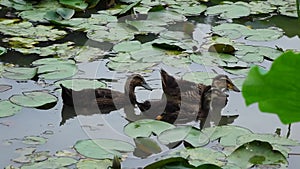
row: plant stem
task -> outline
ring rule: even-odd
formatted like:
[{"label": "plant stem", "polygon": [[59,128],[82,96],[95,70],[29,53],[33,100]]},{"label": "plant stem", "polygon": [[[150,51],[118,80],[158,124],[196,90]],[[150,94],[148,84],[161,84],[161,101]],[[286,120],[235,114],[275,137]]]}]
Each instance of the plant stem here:
[{"label": "plant stem", "polygon": [[288,127],[287,136],[285,137],[289,138],[291,131],[291,124],[289,124]]}]

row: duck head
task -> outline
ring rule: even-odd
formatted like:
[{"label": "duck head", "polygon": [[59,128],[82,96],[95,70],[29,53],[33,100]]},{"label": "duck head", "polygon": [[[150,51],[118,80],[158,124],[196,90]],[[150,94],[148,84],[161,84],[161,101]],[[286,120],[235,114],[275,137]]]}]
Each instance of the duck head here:
[{"label": "duck head", "polygon": [[216,76],[213,80],[212,85],[213,88],[216,88],[222,91],[225,91],[232,90],[236,92],[240,92],[240,91],[233,83],[229,78],[227,75],[220,75]]},{"label": "duck head", "polygon": [[151,91],[152,89],[146,82],[144,78],[140,75],[138,74],[134,74],[130,76],[126,82],[126,84],[125,85],[130,87],[128,88],[134,88],[138,86],[140,86],[146,89]]}]

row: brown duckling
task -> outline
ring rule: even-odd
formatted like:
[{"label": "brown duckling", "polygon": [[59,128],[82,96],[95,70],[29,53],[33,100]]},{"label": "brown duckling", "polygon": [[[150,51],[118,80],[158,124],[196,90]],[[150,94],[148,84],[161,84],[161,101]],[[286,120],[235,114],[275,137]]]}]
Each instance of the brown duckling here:
[{"label": "brown duckling", "polygon": [[85,89],[80,91],[76,91],[67,88],[62,85],[60,85],[62,89],[62,95],[63,103],[70,106],[86,107],[90,107],[91,105],[96,104],[101,111],[101,113],[107,113],[113,110],[119,109],[127,105],[133,105],[133,106],[137,103],[135,93],[135,87],[139,86],[143,87],[148,90],[153,90],[146,82],[142,76],[137,74],[134,74],[128,78],[125,84],[124,89],[124,93],[104,88],[90,89]]}]

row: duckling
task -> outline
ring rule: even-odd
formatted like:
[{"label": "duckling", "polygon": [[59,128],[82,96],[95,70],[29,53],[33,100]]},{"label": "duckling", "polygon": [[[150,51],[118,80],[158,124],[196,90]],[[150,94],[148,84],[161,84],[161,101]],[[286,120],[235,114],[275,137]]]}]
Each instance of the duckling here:
[{"label": "duckling", "polygon": [[98,107],[101,111],[101,113],[107,113],[113,110],[119,109],[127,105],[135,106],[137,102],[135,94],[135,87],[139,86],[143,87],[148,90],[153,90],[146,82],[142,76],[137,74],[132,74],[127,80],[124,87],[124,93],[105,88],[89,89],[85,89],[80,91],[76,91],[67,88],[60,84],[62,91],[62,97],[64,105],[83,107],[89,107],[93,105],[93,104],[97,104]]}]

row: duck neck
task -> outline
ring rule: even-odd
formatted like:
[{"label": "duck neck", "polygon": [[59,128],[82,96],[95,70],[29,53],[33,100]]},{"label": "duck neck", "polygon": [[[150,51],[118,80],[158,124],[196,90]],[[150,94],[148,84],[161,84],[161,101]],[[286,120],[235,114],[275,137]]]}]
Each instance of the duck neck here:
[{"label": "duck neck", "polygon": [[131,82],[132,79],[130,78],[128,78],[125,85],[125,97],[127,97],[128,95],[129,99],[129,100],[132,105],[135,105],[137,103],[135,93],[135,89],[136,85],[132,83]]}]

